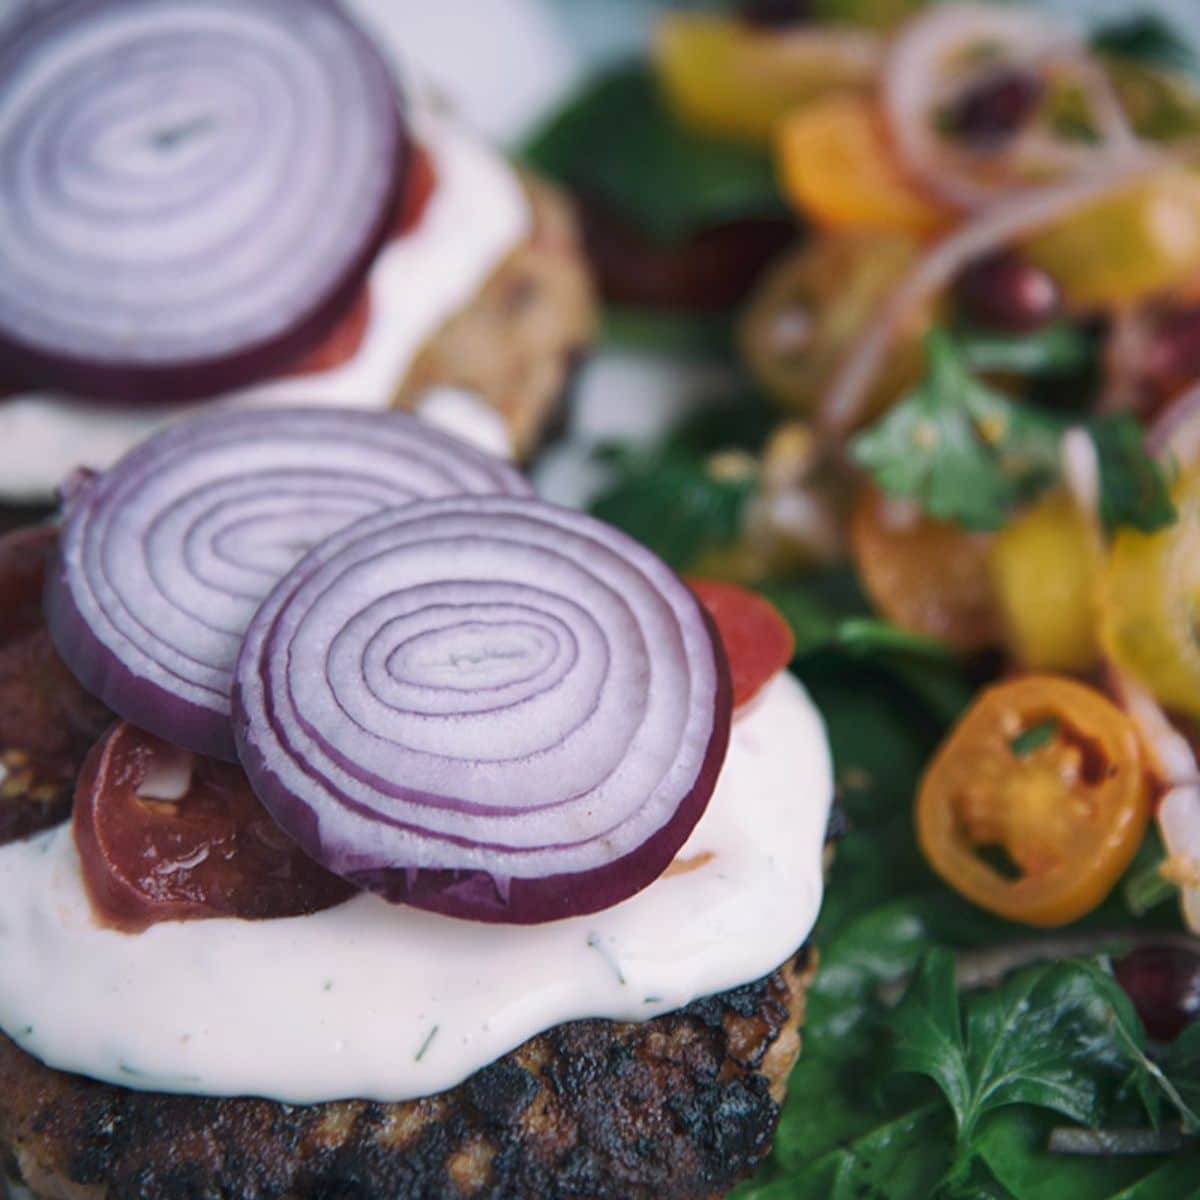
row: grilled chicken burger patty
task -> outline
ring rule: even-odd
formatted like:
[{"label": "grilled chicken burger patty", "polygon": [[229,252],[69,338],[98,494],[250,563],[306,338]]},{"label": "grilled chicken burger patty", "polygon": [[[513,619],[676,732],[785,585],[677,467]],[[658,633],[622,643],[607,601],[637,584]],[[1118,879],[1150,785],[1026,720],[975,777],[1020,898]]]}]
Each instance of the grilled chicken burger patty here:
[{"label": "grilled chicken burger patty", "polygon": [[799,1029],[811,968],[804,953],[768,977],[639,1025],[600,1020],[570,1022],[532,1039],[443,1095],[403,1103],[338,1102],[299,1108],[259,1099],[218,1099],[136,1092],[50,1070],[0,1036],[0,1145],[9,1177],[39,1200],[454,1200],[552,1200],[716,1200],[755,1168],[771,1146],[787,1077],[799,1051]]}]

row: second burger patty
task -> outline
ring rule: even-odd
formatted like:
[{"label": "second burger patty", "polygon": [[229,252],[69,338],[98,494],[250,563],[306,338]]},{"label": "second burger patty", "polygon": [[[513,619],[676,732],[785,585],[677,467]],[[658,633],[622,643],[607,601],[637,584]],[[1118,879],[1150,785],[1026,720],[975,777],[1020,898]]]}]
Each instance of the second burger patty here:
[{"label": "second burger patty", "polygon": [[564,195],[552,185],[528,175],[523,179],[533,218],[529,236],[507,256],[474,299],[432,335],[408,370],[396,400],[399,407],[414,407],[430,387],[455,386],[476,393],[503,416],[519,459],[529,459],[551,429],[574,366],[592,339],[597,321],[595,299],[574,214]]}]

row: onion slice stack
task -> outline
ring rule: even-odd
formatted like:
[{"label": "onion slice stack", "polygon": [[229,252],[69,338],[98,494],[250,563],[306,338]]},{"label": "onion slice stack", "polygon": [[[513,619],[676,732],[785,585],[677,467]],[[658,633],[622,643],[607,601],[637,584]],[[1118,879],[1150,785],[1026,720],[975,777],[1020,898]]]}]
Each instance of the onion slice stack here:
[{"label": "onion slice stack", "polygon": [[188,750],[231,760],[237,758],[228,716],[232,672],[247,626],[265,595],[311,546],[365,515],[422,499],[468,493],[526,495],[529,485],[515,470],[404,414],[305,409],[211,413],[172,427],[136,448],[110,471],[77,487],[68,498],[58,564],[48,579],[46,608],[50,631],[60,654],[86,688],[127,720]]},{"label": "onion slice stack", "polygon": [[637,892],[663,872],[707,806],[728,744],[731,698],[727,664],[712,626],[693,594],[658,558],[623,534],[591,518],[528,499],[457,496],[368,517],[319,545],[282,581],[251,622],[237,667],[233,718],[241,761],[261,801],[310,855],[335,872],[394,901],[474,920],[529,924],[601,910]]},{"label": "onion slice stack", "polygon": [[265,378],[303,357],[346,314],[387,234],[408,166],[407,141],[397,90],[388,66],[371,42],[332,0],[81,0],[40,10],[0,35],[0,368],[7,378],[125,402],[196,398]]}]

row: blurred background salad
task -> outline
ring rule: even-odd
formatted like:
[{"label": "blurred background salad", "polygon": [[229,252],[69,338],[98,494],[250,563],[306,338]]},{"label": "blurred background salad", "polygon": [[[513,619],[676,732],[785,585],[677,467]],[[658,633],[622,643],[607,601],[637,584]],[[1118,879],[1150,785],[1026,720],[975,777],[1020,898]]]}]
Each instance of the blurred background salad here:
[{"label": "blurred background salad", "polygon": [[686,573],[733,580],[764,592],[793,625],[799,671],[827,715],[838,763],[845,824],[816,941],[822,967],[810,998],[806,1040],[771,1163],[743,1197],[1168,1197],[1200,1195],[1200,952],[1200,726],[1200,79],[1194,4],[928,4],[913,0],[770,0],[667,6],[564,0],[555,8],[586,60],[569,95],[523,141],[530,160],[574,191],[607,303],[604,345],[578,381],[567,439],[539,463],[542,490],[625,527]]}]

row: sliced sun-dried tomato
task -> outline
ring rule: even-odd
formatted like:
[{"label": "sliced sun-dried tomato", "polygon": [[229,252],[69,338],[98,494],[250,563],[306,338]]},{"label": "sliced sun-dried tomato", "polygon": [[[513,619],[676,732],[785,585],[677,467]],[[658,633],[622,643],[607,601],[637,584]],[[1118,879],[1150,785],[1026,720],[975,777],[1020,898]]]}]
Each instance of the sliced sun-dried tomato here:
[{"label": "sliced sun-dried tomato", "polygon": [[349,899],[355,889],[308,858],[263,809],[238,766],[186,753],[128,723],[117,724],[93,749],[80,775],[75,797],[74,832],[89,895],[100,920],[132,933],[159,922],[222,917],[266,919],[300,915],[325,909]]},{"label": "sliced sun-dried tomato", "polygon": [[[292,376],[332,371],[353,359],[361,347],[371,316],[371,300],[369,287],[364,283],[343,317],[323,339],[290,368],[287,374]],[[432,157],[423,147],[417,146],[413,150],[407,185],[396,211],[391,237],[399,238],[410,232],[420,221],[436,187],[437,179]]]}]

